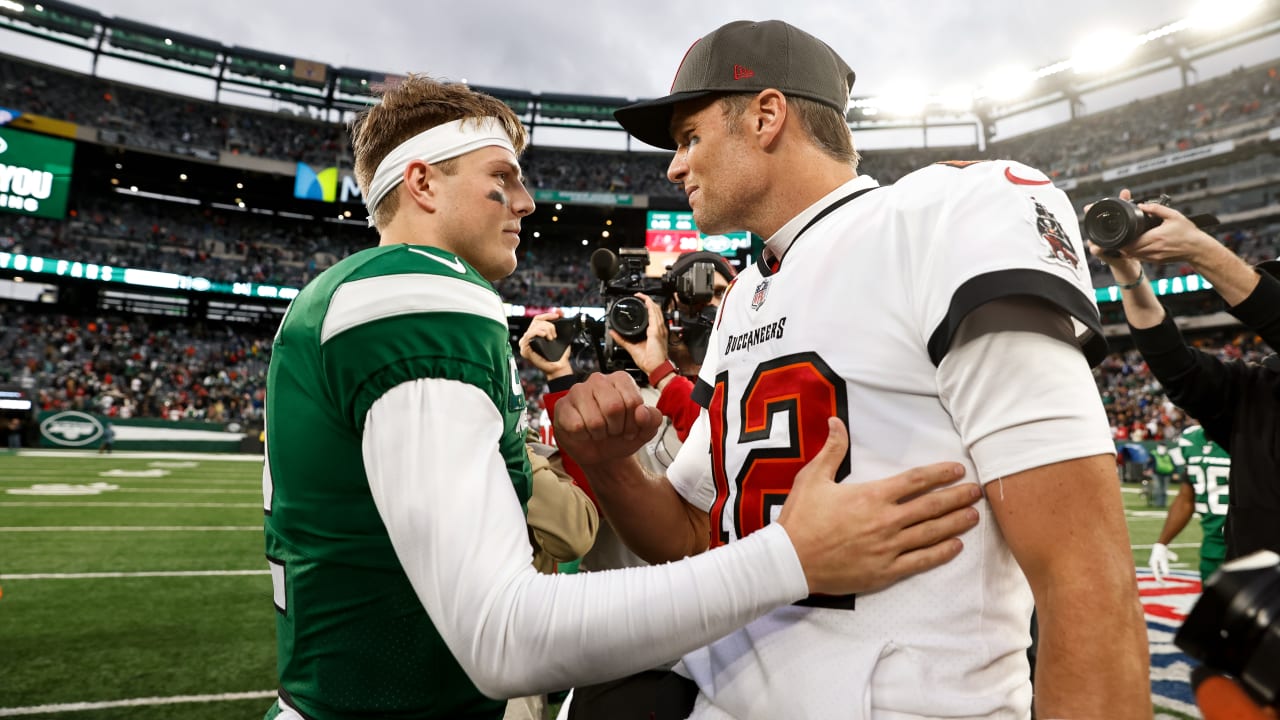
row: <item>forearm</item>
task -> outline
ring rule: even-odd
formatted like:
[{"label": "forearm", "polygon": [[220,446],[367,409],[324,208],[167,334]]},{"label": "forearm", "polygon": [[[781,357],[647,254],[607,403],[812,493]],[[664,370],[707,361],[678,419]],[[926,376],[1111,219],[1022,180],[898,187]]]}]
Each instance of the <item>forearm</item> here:
[{"label": "forearm", "polygon": [[615,462],[583,468],[609,523],[628,547],[646,561],[654,564],[676,560],[703,552],[708,546],[709,535],[707,514],[689,505],[665,478],[648,474],[633,456]]},{"label": "forearm", "polygon": [[[501,432],[501,421],[488,398],[475,387],[439,381],[417,381],[393,389],[375,403],[367,420],[363,448],[371,491],[399,562],[430,618],[453,655],[481,691],[493,697],[511,697],[611,679],[652,667],[709,643],[771,609],[803,598],[809,592],[804,572],[784,527],[768,528],[735,545],[691,560],[659,567],[566,576],[542,576],[534,572],[523,515],[504,462],[494,444]],[[451,407],[449,414],[424,412],[427,407]]]},{"label": "forearm", "polygon": [[1146,631],[1135,581],[1135,573],[1119,490],[1109,456],[1094,456],[1043,466],[996,481],[987,493],[997,520],[1034,593],[1040,629],[1036,676],[1036,714],[1045,717],[1082,718],[1150,718],[1149,662]]},{"label": "forearm", "polygon": [[1255,331],[1262,337],[1263,341],[1273,349],[1280,348],[1280,281],[1268,274],[1258,273],[1258,284],[1245,300],[1231,307],[1230,312],[1249,328]]},{"label": "forearm", "polygon": [[1123,561],[1102,569],[1095,560],[1079,564],[1072,575],[1060,575],[1035,595],[1039,622],[1039,642],[1035,680],[1037,716],[1060,718],[1148,718],[1152,716],[1149,683],[1149,655],[1142,610],[1134,585],[1134,571],[1126,553]]},{"label": "forearm", "polygon": [[1259,281],[1258,273],[1240,258],[1225,247],[1215,241],[1211,244],[1205,242],[1205,251],[1190,259],[1190,263],[1198,272],[1212,283],[1216,292],[1231,306],[1236,306],[1251,294]]},{"label": "forearm", "polygon": [[1190,503],[1184,502],[1181,493],[1171,505],[1157,542],[1168,546],[1187,525],[1193,513],[1193,508]]},{"label": "forearm", "polygon": [[[1122,296],[1122,305],[1128,322],[1133,328],[1146,329],[1159,325],[1167,315],[1165,309],[1158,299],[1144,274],[1136,287],[1121,290]],[[1127,285],[1127,280],[1120,283]]]}]

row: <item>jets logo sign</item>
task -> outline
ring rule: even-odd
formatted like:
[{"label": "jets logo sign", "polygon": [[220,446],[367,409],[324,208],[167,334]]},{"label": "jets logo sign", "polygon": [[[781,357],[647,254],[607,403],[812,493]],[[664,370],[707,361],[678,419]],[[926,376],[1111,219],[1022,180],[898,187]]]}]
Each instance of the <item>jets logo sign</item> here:
[{"label": "jets logo sign", "polygon": [[48,441],[56,445],[68,447],[82,447],[93,443],[102,437],[104,430],[98,419],[89,414],[76,411],[65,411],[44,419],[40,425],[41,432]]}]

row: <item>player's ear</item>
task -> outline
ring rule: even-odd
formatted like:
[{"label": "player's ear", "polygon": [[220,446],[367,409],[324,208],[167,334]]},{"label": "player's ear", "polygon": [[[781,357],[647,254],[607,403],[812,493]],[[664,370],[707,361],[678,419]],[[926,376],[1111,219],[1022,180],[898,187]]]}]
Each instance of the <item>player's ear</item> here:
[{"label": "player's ear", "polygon": [[438,208],[438,199],[439,183],[442,176],[439,170],[422,160],[413,160],[405,168],[402,186],[407,199],[427,212],[435,212]]},{"label": "player's ear", "polygon": [[753,122],[753,131],[761,147],[768,149],[772,147],[777,140],[781,132],[789,111],[786,98],[780,91],[771,88],[760,92],[753,100],[751,106],[751,115]]}]

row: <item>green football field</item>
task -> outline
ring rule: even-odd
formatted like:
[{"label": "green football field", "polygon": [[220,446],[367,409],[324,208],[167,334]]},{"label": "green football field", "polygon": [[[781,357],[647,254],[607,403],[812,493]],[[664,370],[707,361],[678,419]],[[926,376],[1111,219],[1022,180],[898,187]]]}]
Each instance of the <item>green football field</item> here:
[{"label": "green football field", "polygon": [[[88,455],[76,453],[0,453],[0,717],[65,718],[69,720],[127,720],[261,718],[274,696],[274,615],[271,584],[263,553],[260,458],[225,459],[206,455]],[[1141,569],[1163,521],[1163,511],[1149,510],[1135,488],[1126,492],[1135,562]],[[1194,520],[1175,543],[1180,568],[1195,570],[1198,562],[1199,526]],[[1170,718],[1199,717],[1184,705],[1160,710]]]}]

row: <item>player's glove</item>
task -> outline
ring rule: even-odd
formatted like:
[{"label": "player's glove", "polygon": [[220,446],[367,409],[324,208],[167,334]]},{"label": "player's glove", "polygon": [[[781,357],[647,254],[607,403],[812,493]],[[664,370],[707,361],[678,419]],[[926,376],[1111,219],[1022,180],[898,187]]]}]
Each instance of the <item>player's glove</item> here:
[{"label": "player's glove", "polygon": [[1149,560],[1148,564],[1158,582],[1162,582],[1165,576],[1169,574],[1169,564],[1170,560],[1177,561],[1178,555],[1169,549],[1165,544],[1159,543],[1155,543],[1151,549]]}]

